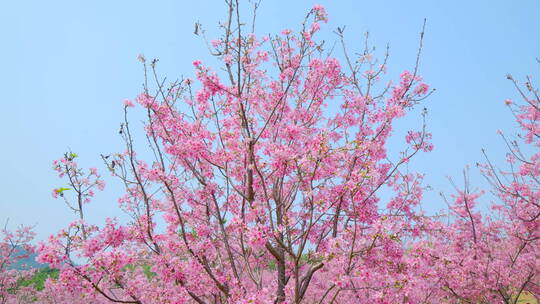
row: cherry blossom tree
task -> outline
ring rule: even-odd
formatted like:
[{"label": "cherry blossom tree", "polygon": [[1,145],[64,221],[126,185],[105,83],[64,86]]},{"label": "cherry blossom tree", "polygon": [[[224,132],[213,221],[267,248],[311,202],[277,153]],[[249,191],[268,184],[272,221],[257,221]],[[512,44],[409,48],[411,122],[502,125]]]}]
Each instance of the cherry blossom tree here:
[{"label": "cherry blossom tree", "polygon": [[[408,172],[405,166],[419,151],[431,151],[430,136],[420,119],[419,129],[408,132],[401,152],[389,154],[387,148],[394,122],[429,95],[429,89],[418,74],[420,47],[413,71],[404,71],[396,81],[385,82],[386,58],[377,62],[369,46],[353,58],[345,43],[343,28],[336,29],[342,49],[341,62],[315,38],[328,17],[324,8],[317,4],[307,14],[298,32],[287,29],[278,35],[258,37],[241,19],[238,1],[228,0],[228,19],[221,25],[223,36],[207,44],[211,52],[222,64],[221,69],[215,69],[195,60],[196,79],[182,79],[167,85],[157,75],[155,60],[149,62],[142,56],[138,57],[145,67],[144,91],[135,99],[124,101],[125,116],[120,132],[125,144],[125,151],[102,156],[110,172],[123,183],[126,192],[118,200],[120,207],[133,219],[124,225],[111,218],[101,227],[87,224],[83,210],[96,189],[104,186],[96,170],[84,171],[75,164],[76,155],[69,153],[53,164],[61,177],[67,178],[68,186],[55,189],[52,195],[63,198],[80,218],[39,247],[39,261],[60,269],[59,280],[49,280],[42,302],[61,303],[85,302],[106,303],[375,303],[414,302],[414,294],[400,293],[409,279],[405,241],[421,234],[424,219],[415,211],[422,197],[422,175]],[[150,153],[136,152],[133,128],[128,115],[136,103],[146,112],[145,132]],[[206,39],[204,29],[197,23],[195,33]],[[390,198],[382,200],[380,194],[383,190]],[[148,85],[152,77],[156,86]]]},{"label": "cherry blossom tree", "polygon": [[0,303],[4,304],[23,303],[32,301],[35,297],[35,290],[30,286],[21,286],[20,281],[28,278],[33,274],[33,270],[25,268],[24,265],[19,265],[34,252],[34,248],[29,242],[35,237],[30,227],[22,226],[14,231],[7,230],[7,226],[0,230]]},{"label": "cherry blossom tree", "polygon": [[433,280],[440,284],[442,293],[440,297],[463,303],[516,303],[520,300],[533,295],[538,299],[540,295],[540,185],[539,181],[540,169],[540,154],[536,151],[540,144],[540,100],[537,89],[533,87],[531,78],[527,77],[524,88],[509,74],[508,79],[512,81],[521,99],[520,103],[509,100],[504,101],[514,115],[521,131],[515,140],[511,140],[501,132],[500,133],[509,150],[507,157],[507,169],[500,169],[495,166],[485,152],[486,162],[478,165],[491,187],[491,193],[495,202],[489,204],[491,212],[481,212],[477,206],[483,192],[474,192],[470,190],[470,182],[465,174],[465,188],[458,191],[450,205],[450,211],[453,219],[449,225],[442,225],[431,234],[431,239],[418,249],[418,255],[426,258],[425,264],[434,268],[431,274]]}]

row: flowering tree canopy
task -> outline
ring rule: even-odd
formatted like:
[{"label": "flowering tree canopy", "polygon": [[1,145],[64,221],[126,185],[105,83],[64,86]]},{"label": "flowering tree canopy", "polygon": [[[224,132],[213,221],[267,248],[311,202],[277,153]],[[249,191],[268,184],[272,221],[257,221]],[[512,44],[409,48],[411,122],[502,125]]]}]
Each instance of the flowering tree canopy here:
[{"label": "flowering tree canopy", "polygon": [[23,265],[19,265],[34,252],[34,248],[30,243],[34,236],[31,227],[21,226],[15,232],[9,231],[6,226],[0,230],[0,303],[23,303],[32,301],[35,297],[35,291],[32,287],[19,284],[20,281],[30,277],[33,273],[33,269],[29,269]]},{"label": "flowering tree canopy", "polygon": [[[432,150],[431,135],[421,120],[418,129],[407,131],[401,151],[387,152],[395,121],[424,100],[431,92],[417,72],[423,35],[414,68],[385,83],[386,57],[378,62],[368,47],[353,57],[346,47],[343,28],[336,31],[343,53],[334,55],[315,37],[329,17],[319,4],[308,11],[299,31],[283,30],[279,35],[258,36],[241,21],[238,1],[229,0],[222,36],[207,45],[222,65],[217,69],[194,60],[196,79],[183,79],[167,85],[157,77],[156,62],[139,57],[145,68],[145,89],[133,100],[124,101],[124,119],[120,131],[126,150],[101,156],[111,174],[123,184],[125,192],[118,199],[119,207],[132,219],[126,223],[110,218],[101,226],[88,224],[84,212],[96,191],[104,190],[105,183],[96,169],[84,170],[77,165],[78,154],[70,152],[52,165],[67,185],[53,190],[53,196],[63,200],[78,216],[74,222],[38,246],[38,261],[60,271],[57,279],[48,279],[43,290],[32,297],[40,303],[423,303],[491,303],[492,299],[514,304],[523,292],[538,294],[539,222],[538,153],[528,158],[514,145],[508,158],[512,171],[498,171],[489,161],[481,167],[500,201],[492,206],[497,216],[488,217],[473,209],[478,196],[467,189],[459,191],[450,207],[454,219],[446,224],[418,211],[423,195],[422,174],[407,171],[406,164],[415,156]],[[525,106],[510,104],[523,130],[526,144],[538,146],[538,94],[531,88],[532,98],[524,94]],[[146,113],[144,129],[150,151],[136,151],[133,130],[128,114],[136,105]],[[155,75],[155,86],[148,85],[148,75]],[[204,32],[197,23],[195,33],[204,37]]]},{"label": "flowering tree canopy", "polygon": [[465,190],[459,190],[450,206],[450,210],[455,219],[449,225],[440,227],[439,231],[430,234],[431,238],[421,251],[428,265],[433,266],[435,278],[441,286],[441,291],[448,297],[467,303],[518,303],[518,299],[532,293],[538,297],[540,290],[540,165],[540,154],[536,151],[540,144],[540,100],[537,89],[534,89],[528,76],[524,90],[509,74],[508,78],[512,81],[522,98],[521,102],[515,103],[510,100],[505,101],[515,117],[521,131],[518,135],[518,140],[510,140],[500,132],[509,149],[507,156],[508,169],[497,169],[486,155],[486,161],[478,166],[489,183],[496,201],[489,205],[493,212],[484,215],[475,207],[482,193],[471,193],[468,178],[465,179]]}]

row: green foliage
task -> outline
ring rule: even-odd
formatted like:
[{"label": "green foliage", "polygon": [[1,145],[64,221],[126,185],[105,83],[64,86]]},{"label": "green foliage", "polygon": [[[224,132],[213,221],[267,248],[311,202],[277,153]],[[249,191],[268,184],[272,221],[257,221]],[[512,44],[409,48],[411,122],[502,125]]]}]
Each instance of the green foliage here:
[{"label": "green foliage", "polygon": [[143,271],[145,275],[149,280],[157,275],[156,273],[151,271],[151,267],[152,266],[144,264],[146,265],[142,265]]},{"label": "green foliage", "polygon": [[67,188],[61,187],[55,190],[57,192],[55,193],[62,194],[63,194],[64,191],[71,190],[71,188]]},{"label": "green foliage", "polygon": [[[150,279],[156,276],[157,275],[156,273],[151,271],[151,265],[145,264],[139,266],[142,268],[143,272],[148,279]],[[124,270],[133,271],[138,266],[131,264],[129,264],[124,267]]]},{"label": "green foliage", "polygon": [[72,160],[78,157],[78,155],[76,153],[72,152],[70,152],[67,157],[69,160]]},{"label": "green foliage", "polygon": [[277,269],[277,265],[275,260],[274,259],[270,259],[272,260],[269,260],[267,265],[269,269],[273,271]]},{"label": "green foliage", "polygon": [[54,279],[58,278],[59,271],[56,269],[44,268],[39,270],[30,278],[25,280],[25,279],[19,281],[18,284],[19,287],[25,287],[33,285],[35,289],[39,291],[43,290],[45,281],[50,277]]}]

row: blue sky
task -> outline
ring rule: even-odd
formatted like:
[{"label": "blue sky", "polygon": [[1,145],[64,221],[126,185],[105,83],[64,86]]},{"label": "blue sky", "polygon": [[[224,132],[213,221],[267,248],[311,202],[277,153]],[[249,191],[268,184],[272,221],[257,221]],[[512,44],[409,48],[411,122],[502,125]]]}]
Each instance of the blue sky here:
[{"label": "blue sky", "polygon": [[[160,58],[159,72],[170,79],[193,75],[192,60],[199,59],[211,62],[203,42],[193,34],[193,25],[197,20],[204,25],[210,38],[216,35],[216,24],[225,17],[225,4],[220,0],[182,1],[79,1],[73,0],[57,1],[20,0],[0,2],[0,56],[2,63],[0,71],[1,104],[0,135],[0,160],[3,167],[0,171],[0,224],[9,219],[10,227],[20,224],[35,225],[40,240],[64,226],[75,217],[60,201],[51,198],[51,189],[63,185],[51,169],[51,162],[69,149],[79,153],[83,166],[96,166],[105,172],[98,154],[121,151],[121,141],[117,133],[122,113],[122,99],[135,97],[140,90],[143,77],[141,66],[135,58],[141,52],[148,58]],[[446,176],[453,176],[459,181],[463,167],[482,160],[480,149],[485,148],[493,159],[501,161],[506,151],[496,129],[512,132],[515,125],[502,100],[517,97],[505,74],[512,73],[518,80],[527,74],[538,74],[539,66],[534,59],[540,56],[540,42],[538,38],[540,1],[297,1],[262,1],[258,16],[258,33],[263,34],[277,32],[284,28],[297,28],[308,9],[316,3],[324,4],[331,20],[323,29],[323,38],[331,43],[337,38],[331,32],[338,26],[347,26],[349,48],[360,50],[363,43],[363,33],[369,30],[372,43],[382,51],[388,42],[390,47],[389,75],[398,75],[400,71],[413,68],[422,21],[427,17],[427,26],[420,72],[436,92],[425,104],[429,111],[428,126],[433,135],[435,150],[416,159],[410,167],[426,174],[426,181],[434,190],[426,195],[425,208],[431,211],[444,206],[438,192],[452,192]],[[118,185],[109,179],[110,188],[98,195],[88,210],[89,220],[98,223],[103,217],[118,215],[116,199],[120,194]],[[398,124],[399,130],[419,126],[418,111]],[[473,168],[471,172],[473,185],[485,185]]]}]

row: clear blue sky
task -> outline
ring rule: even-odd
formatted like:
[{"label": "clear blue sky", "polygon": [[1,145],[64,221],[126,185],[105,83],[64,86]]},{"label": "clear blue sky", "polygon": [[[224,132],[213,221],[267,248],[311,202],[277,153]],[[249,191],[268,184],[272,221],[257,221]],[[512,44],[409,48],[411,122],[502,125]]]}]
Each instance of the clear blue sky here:
[{"label": "clear blue sky", "polygon": [[[9,218],[11,227],[20,224],[35,225],[40,239],[64,226],[75,217],[61,202],[51,198],[51,189],[62,185],[51,169],[51,162],[69,148],[79,154],[83,165],[96,166],[105,172],[98,154],[121,151],[121,141],[117,134],[122,112],[121,100],[135,96],[141,89],[142,69],[136,58],[139,53],[144,53],[146,58],[160,58],[160,72],[170,78],[194,75],[191,63],[194,59],[207,60],[208,56],[203,42],[193,35],[193,25],[197,20],[204,25],[210,38],[214,35],[217,22],[225,17],[225,5],[220,0],[182,1],[57,1],[20,0],[0,2],[0,85],[1,91],[0,148],[0,224]],[[494,159],[502,159],[506,150],[496,132],[497,128],[510,131],[514,128],[512,117],[501,101],[517,96],[504,76],[511,71],[518,79],[526,74],[540,75],[535,59],[540,56],[540,42],[538,38],[540,1],[328,1],[263,1],[258,16],[259,33],[277,32],[284,28],[297,28],[301,19],[313,4],[320,3],[326,7],[331,21],[325,28],[324,38],[330,42],[336,39],[330,32],[338,26],[346,25],[350,48],[361,49],[363,32],[369,31],[374,45],[382,49],[390,43],[390,75],[412,67],[418,42],[418,36],[424,17],[428,20],[420,72],[428,83],[438,91],[424,104],[429,110],[428,125],[434,136],[435,150],[416,159],[412,168],[426,173],[426,182],[434,188],[425,201],[426,209],[432,210],[444,206],[437,193],[441,191],[452,192],[445,176],[459,177],[464,166],[482,160],[480,149],[485,148]],[[108,179],[110,186],[105,193],[98,194],[88,213],[91,222],[99,223],[103,217],[117,215],[118,185]],[[418,113],[398,124],[401,130],[418,125]],[[473,184],[483,185],[483,181],[472,169]]]}]

